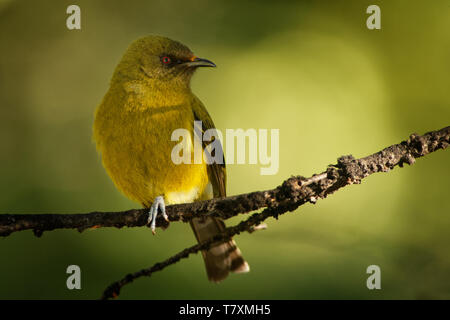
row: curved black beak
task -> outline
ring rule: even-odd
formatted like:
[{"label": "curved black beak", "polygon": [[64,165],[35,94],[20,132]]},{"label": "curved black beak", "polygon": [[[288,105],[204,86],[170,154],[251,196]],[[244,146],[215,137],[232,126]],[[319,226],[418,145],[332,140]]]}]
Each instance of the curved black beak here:
[{"label": "curved black beak", "polygon": [[206,59],[194,57],[192,60],[184,63],[186,65],[189,67],[216,67],[216,65],[211,61]]}]

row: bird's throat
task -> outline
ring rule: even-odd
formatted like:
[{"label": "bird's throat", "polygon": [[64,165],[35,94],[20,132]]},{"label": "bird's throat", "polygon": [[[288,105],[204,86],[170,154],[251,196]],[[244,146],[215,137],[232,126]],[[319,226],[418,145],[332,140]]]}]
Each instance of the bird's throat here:
[{"label": "bird's throat", "polygon": [[129,81],[124,84],[124,88],[127,93],[128,99],[132,99],[139,103],[133,103],[132,106],[140,106],[140,108],[153,108],[172,107],[187,104],[193,97],[190,87],[186,84],[174,82],[160,84],[157,81],[147,80],[145,81]]}]

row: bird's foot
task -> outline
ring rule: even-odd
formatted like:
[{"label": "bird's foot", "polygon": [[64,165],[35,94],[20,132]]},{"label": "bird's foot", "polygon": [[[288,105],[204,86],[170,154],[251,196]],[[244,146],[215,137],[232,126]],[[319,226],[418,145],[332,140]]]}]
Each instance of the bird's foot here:
[{"label": "bird's foot", "polygon": [[154,234],[156,233],[155,228],[156,230],[156,220],[158,213],[158,207],[161,211],[161,213],[164,219],[168,222],[169,220],[165,210],[165,202],[163,196],[159,196],[157,197],[156,197],[149,211],[149,215],[147,224],[151,224],[150,225],[153,235]]}]

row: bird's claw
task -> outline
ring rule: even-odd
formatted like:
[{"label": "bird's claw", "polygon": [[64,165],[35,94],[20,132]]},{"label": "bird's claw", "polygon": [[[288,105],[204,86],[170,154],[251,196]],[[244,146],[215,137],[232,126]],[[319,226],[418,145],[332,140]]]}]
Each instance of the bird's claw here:
[{"label": "bird's claw", "polygon": [[163,197],[161,196],[157,196],[159,197],[156,197],[149,211],[149,215],[147,224],[150,224],[151,229],[153,235],[156,234],[156,220],[158,212],[158,207],[161,211],[161,213],[164,219],[168,222],[169,222],[168,216],[167,216],[165,208],[165,202]]}]

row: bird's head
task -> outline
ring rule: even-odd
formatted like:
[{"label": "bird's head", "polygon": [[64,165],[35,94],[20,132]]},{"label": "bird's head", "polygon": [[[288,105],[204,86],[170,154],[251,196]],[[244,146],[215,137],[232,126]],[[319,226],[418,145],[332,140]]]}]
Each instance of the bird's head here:
[{"label": "bird's head", "polygon": [[177,85],[188,86],[191,78],[195,70],[199,67],[215,67],[216,65],[209,60],[196,57],[188,47],[178,42],[165,37],[155,36],[148,36],[137,40],[132,43],[124,55],[115,72],[113,79],[129,81],[132,80],[148,80],[154,83],[160,83],[166,86]]}]

